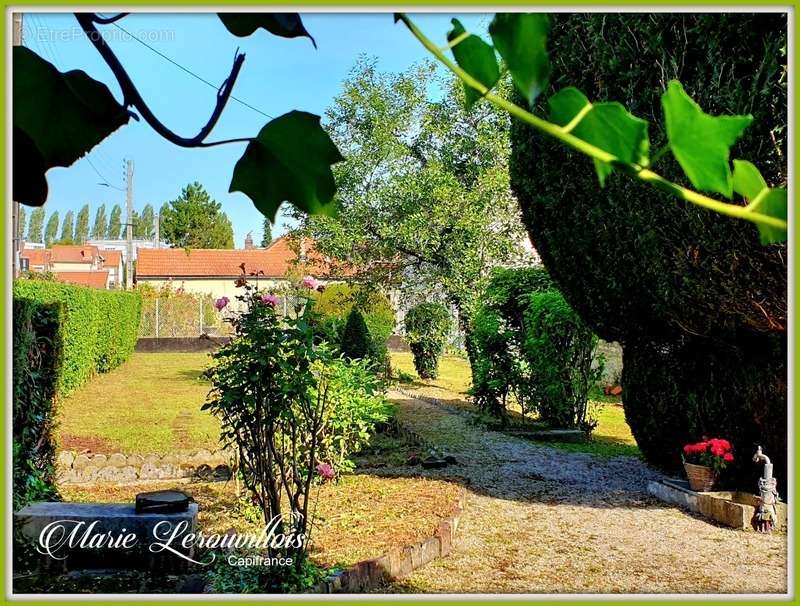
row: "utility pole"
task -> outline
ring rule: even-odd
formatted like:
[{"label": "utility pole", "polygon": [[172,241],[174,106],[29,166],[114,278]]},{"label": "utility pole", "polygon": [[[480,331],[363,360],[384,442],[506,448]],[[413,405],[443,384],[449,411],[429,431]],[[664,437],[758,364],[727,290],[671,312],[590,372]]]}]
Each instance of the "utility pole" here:
[{"label": "utility pole", "polygon": [[154,246],[157,250],[160,246],[160,213],[155,213],[155,231]]},{"label": "utility pole", "polygon": [[[12,201],[12,277],[19,276],[20,266],[20,205],[18,201]],[[13,23],[12,42],[14,46],[21,46],[23,39],[23,13],[13,13],[12,17]]]},{"label": "utility pole", "polygon": [[127,253],[126,266],[126,289],[131,289],[133,282],[133,160],[127,159],[126,186],[126,199],[127,213],[126,236],[127,244],[126,249]]}]

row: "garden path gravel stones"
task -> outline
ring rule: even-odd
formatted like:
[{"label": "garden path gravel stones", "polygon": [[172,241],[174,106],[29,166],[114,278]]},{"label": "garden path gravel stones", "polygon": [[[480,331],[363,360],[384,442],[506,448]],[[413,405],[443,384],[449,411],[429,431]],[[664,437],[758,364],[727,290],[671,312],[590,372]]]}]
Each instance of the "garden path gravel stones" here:
[{"label": "garden path gravel stones", "polygon": [[570,593],[785,593],[787,585],[787,543],[785,533],[763,535],[720,527],[677,508],[667,506],[647,495],[647,482],[661,476],[633,457],[602,458],[582,453],[573,453],[488,430],[471,423],[466,415],[393,391],[388,395],[398,407],[399,421],[459,461],[443,470],[426,470],[424,475],[460,475],[469,480],[469,493],[451,555],[435,561],[386,589],[391,592]]}]

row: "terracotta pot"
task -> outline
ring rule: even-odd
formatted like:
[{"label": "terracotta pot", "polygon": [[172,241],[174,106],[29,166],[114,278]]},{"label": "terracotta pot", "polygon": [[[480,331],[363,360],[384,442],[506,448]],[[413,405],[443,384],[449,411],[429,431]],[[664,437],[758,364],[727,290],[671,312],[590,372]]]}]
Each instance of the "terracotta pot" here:
[{"label": "terracotta pot", "polygon": [[710,467],[683,462],[684,464],[690,488],[695,491],[700,492],[704,492],[712,490],[716,482],[716,476]]}]

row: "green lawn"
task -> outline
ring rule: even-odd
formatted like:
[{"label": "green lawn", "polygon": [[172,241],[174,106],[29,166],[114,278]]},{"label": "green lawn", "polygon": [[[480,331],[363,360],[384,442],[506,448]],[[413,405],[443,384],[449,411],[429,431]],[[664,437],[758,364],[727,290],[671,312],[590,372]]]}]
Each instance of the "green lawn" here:
[{"label": "green lawn", "polygon": [[[558,442],[547,442],[552,446],[576,452],[586,452],[603,456],[639,456],[640,452],[626,422],[620,397],[606,396],[598,389],[590,394],[590,409],[598,421],[598,425],[588,441],[578,443]],[[412,355],[407,352],[391,352],[391,363],[397,377],[400,371],[406,375],[411,375],[411,381],[400,381],[400,386],[440,399],[450,405],[476,411],[470,401],[465,397],[471,385],[471,374],[468,361],[462,357],[444,356],[441,360],[437,379],[424,380],[419,378],[414,369]]]},{"label": "green lawn", "polygon": [[214,417],[200,409],[209,390],[209,383],[199,376],[210,360],[207,353],[134,353],[128,361],[113,371],[95,377],[60,405],[57,433],[61,449],[107,453],[119,452],[142,454],[152,453],[189,452],[204,448],[212,450],[218,448],[218,422]]},{"label": "green lawn", "polygon": [[[97,376],[60,404],[58,435],[60,449],[106,453],[118,452],[144,454],[151,453],[192,452],[202,448],[212,450],[218,448],[218,422],[213,416],[200,410],[210,386],[200,375],[211,359],[206,353],[135,353],[126,363],[109,373]],[[468,361],[461,357],[445,356],[440,363],[438,379],[421,381],[414,370],[411,353],[392,352],[392,365],[396,375],[402,372],[408,380],[400,385],[420,393],[438,398],[451,405],[475,411],[466,395],[472,382]],[[617,398],[609,398],[598,392],[592,395],[592,408],[599,422],[590,440],[583,443],[551,443],[560,448],[608,456],[621,455],[638,455],[639,451],[624,419],[624,414]]]}]

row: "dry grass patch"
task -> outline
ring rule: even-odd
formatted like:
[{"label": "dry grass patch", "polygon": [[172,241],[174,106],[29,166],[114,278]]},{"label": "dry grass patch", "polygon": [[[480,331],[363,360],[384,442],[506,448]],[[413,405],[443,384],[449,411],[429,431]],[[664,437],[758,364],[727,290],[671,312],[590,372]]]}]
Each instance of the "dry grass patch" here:
[{"label": "dry grass patch", "polygon": [[[313,541],[312,559],[322,566],[349,565],[361,560],[379,557],[391,548],[417,542],[432,535],[440,520],[450,515],[462,488],[457,482],[417,477],[384,477],[375,475],[357,474],[342,477],[339,482],[315,488],[316,506],[316,520],[312,532]],[[248,503],[245,489],[237,498],[235,482],[224,483],[141,483],[126,485],[67,485],[60,488],[65,500],[84,502],[132,502],[139,492],[172,488],[189,493],[200,506],[199,525],[204,533],[223,533],[232,527],[239,532],[257,531],[263,527],[258,510]]]}]

